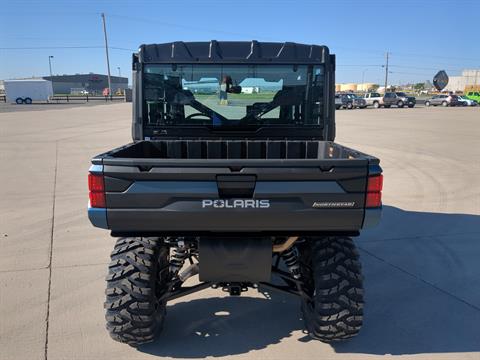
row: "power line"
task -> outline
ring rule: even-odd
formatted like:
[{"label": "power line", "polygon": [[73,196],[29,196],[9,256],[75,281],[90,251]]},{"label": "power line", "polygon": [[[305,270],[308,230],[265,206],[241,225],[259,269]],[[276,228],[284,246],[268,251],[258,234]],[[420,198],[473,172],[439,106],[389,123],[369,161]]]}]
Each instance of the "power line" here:
[{"label": "power line", "polygon": [[29,50],[58,49],[88,49],[99,48],[103,48],[103,46],[31,46],[29,47],[0,47],[0,50]]},{"label": "power line", "polygon": [[[104,45],[98,45],[93,46],[40,46],[18,47],[0,47],[0,50],[41,50],[64,49],[100,49],[104,48]],[[126,51],[130,51],[134,52],[138,50],[134,49],[126,48],[121,47],[109,46],[109,49]]]},{"label": "power line", "polygon": [[282,41],[276,38],[261,36],[259,38],[258,34],[252,34],[236,32],[227,31],[216,28],[201,27],[169,22],[161,21],[157,19],[147,18],[133,17],[121,15],[113,14],[108,13],[110,17],[123,19],[132,21],[136,22],[147,23],[151,23],[164,26],[180,28],[188,30],[202,31],[212,33],[218,34],[238,36],[247,37],[254,39],[261,39],[277,41]]}]

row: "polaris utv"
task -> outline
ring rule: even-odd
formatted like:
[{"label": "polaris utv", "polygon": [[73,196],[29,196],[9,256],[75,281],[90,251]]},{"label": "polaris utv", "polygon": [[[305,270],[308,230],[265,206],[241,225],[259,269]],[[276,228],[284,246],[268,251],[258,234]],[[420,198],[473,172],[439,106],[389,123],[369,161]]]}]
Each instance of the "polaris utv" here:
[{"label": "polaris utv", "polygon": [[327,342],[350,338],[358,333],[362,324],[363,308],[362,276],[358,253],[352,240],[361,229],[375,225],[380,220],[382,177],[378,159],[335,143],[335,58],[326,46],[262,42],[212,42],[177,42],[142,46],[133,57],[133,142],[93,158],[89,174],[89,219],[94,226],[108,230],[118,239],[111,256],[105,302],[107,328],[113,339],[135,346],[152,340],[164,321],[167,303],[172,300],[208,288],[218,288],[236,297],[251,288],[282,291],[299,297],[305,326],[312,338]]}]

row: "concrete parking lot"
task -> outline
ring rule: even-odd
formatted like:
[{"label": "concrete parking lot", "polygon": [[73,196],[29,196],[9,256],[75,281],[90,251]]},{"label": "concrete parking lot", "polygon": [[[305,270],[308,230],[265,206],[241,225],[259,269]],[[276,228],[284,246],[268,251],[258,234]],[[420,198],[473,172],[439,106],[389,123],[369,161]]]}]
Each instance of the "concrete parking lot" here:
[{"label": "concrete parking lot", "polygon": [[228,357],[243,359],[369,359],[383,356],[421,359],[480,359],[480,108],[462,108],[369,109],[337,112],[337,142],[380,157],[385,176],[384,213],[381,225],[375,229],[364,232],[358,240],[365,277],[366,297],[366,320],[361,334],[349,342],[331,345],[309,340],[302,331],[298,299],[272,293],[270,297],[251,291],[238,298],[226,297],[220,291],[211,289],[178,300],[169,305],[164,331],[157,342],[135,349],[113,342],[104,328],[103,307],[106,268],[114,241],[107,232],[92,227],[87,220],[87,173],[92,156],[130,141],[131,104],[54,108],[0,113],[0,360],[67,359],[135,359]]}]

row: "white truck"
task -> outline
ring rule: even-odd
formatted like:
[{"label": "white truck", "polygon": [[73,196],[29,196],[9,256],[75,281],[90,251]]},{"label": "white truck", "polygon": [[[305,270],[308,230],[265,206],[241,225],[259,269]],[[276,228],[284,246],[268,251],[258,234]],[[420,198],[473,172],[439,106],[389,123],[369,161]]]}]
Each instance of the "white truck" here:
[{"label": "white truck", "polygon": [[49,97],[53,95],[53,90],[51,81],[40,79],[27,79],[23,80],[5,80],[4,82],[6,101],[10,103],[23,104],[32,104],[33,101],[48,101]]},{"label": "white truck", "polygon": [[367,107],[368,106],[372,106],[375,108],[379,108],[384,104],[384,100],[382,95],[378,93],[374,92],[369,92],[371,93],[366,93],[363,97],[366,102]]}]

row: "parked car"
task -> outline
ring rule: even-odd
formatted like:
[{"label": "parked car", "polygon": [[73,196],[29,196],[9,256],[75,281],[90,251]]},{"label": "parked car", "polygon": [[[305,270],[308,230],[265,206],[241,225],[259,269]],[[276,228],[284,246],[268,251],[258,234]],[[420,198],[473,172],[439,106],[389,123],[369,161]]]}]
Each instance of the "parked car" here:
[{"label": "parked car", "polygon": [[369,92],[371,93],[366,93],[364,97],[363,97],[366,102],[366,105],[369,106],[373,106],[374,108],[378,108],[382,106],[383,104],[383,96],[381,96],[381,94],[374,92]]},{"label": "parked car", "polygon": [[438,95],[435,95],[425,101],[425,106],[436,106],[440,105],[445,107],[450,106],[457,106],[462,105],[457,95],[451,95],[442,94]]},{"label": "parked car", "polygon": [[471,100],[473,100],[480,104],[480,92],[478,91],[468,91],[467,93],[466,91],[465,97]]},{"label": "parked car", "polygon": [[383,106],[386,108],[390,108],[392,105],[401,108],[403,108],[406,104],[405,100],[401,97],[399,97],[396,93],[392,92],[388,92],[384,94],[383,99]]},{"label": "parked car", "polygon": [[353,109],[354,108],[354,104],[353,99],[352,99],[345,94],[336,94],[335,97],[335,106],[337,110],[341,109],[342,108],[349,109]]},{"label": "parked car", "polygon": [[464,96],[458,96],[459,100],[463,106],[476,106],[478,105],[477,101],[470,99]]},{"label": "parked car", "polygon": [[366,100],[359,96],[355,94],[351,93],[347,94],[344,95],[351,99],[355,108],[366,108],[367,106]]},{"label": "parked car", "polygon": [[341,108],[342,108],[343,104],[342,99],[340,95],[336,94],[335,97],[335,109],[338,110]]},{"label": "parked car", "polygon": [[416,99],[414,96],[410,96],[403,92],[396,92],[397,97],[401,99],[403,102],[405,106],[406,104],[409,108],[413,108],[416,104]]}]

